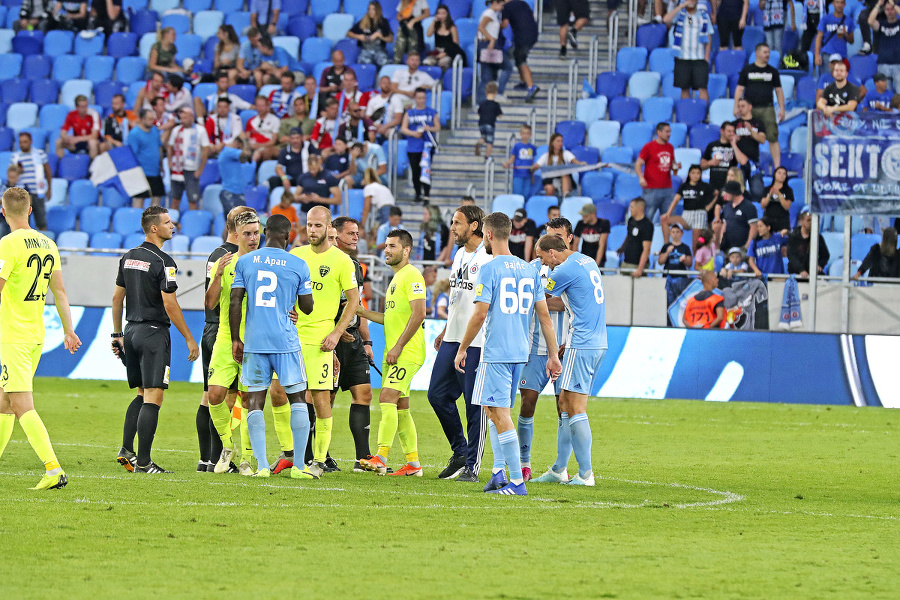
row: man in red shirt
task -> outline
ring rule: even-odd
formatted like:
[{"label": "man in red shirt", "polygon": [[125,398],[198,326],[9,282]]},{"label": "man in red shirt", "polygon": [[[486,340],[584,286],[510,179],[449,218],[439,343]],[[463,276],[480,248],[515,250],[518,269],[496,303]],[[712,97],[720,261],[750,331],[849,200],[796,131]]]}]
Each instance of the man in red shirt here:
[{"label": "man in red shirt", "polygon": [[246,129],[242,136],[249,141],[249,149],[253,151],[253,162],[259,163],[263,161],[276,158],[280,149],[277,144],[280,121],[270,110],[270,103],[266,96],[260,95],[255,98],[256,115],[248,121]]},{"label": "man in red shirt", "polygon": [[61,129],[61,134],[56,143],[56,153],[58,158],[62,158],[67,150],[74,153],[88,153],[91,159],[97,156],[99,149],[99,138],[100,120],[97,112],[89,108],[88,99],[83,95],[78,95],[75,99],[76,110],[69,112]]},{"label": "man in red shirt", "polygon": [[635,164],[635,171],[639,178],[640,184],[644,191],[643,196],[646,203],[646,217],[652,221],[657,212],[661,212],[663,207],[669,207],[673,198],[673,194],[671,174],[682,167],[674,161],[674,148],[669,142],[671,131],[670,124],[661,121],[656,128],[656,138],[645,145],[640,152]]}]

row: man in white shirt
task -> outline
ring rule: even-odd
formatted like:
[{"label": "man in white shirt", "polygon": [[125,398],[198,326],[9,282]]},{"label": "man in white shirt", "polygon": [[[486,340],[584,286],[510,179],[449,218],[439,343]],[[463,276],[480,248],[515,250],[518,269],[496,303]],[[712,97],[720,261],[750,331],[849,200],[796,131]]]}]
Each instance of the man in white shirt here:
[{"label": "man in white shirt", "polygon": [[376,132],[378,136],[385,137],[389,131],[387,124],[392,120],[392,112],[390,109],[390,101],[393,94],[392,89],[392,80],[387,76],[382,76],[379,81],[379,89],[377,93],[373,91],[369,95],[368,102],[366,106],[365,116],[375,122],[377,126]]},{"label": "man in white shirt", "polygon": [[300,91],[296,89],[296,84],[293,72],[287,72],[280,75],[281,89],[273,90],[268,97],[272,111],[277,117],[281,119],[294,114],[293,105],[295,99],[303,97]]},{"label": "man in white shirt", "polygon": [[269,99],[261,95],[256,97],[255,106],[258,114],[248,121],[243,137],[249,141],[249,147],[253,153],[252,160],[257,163],[275,158],[279,151],[278,144],[278,134],[280,126],[280,121],[270,110]]},{"label": "man in white shirt", "polygon": [[171,74],[166,83],[166,87],[169,93],[166,102],[166,111],[177,115],[182,108],[191,108],[193,104],[191,93],[184,88],[184,79],[179,75],[175,74]]},{"label": "man in white shirt", "polygon": [[413,104],[413,98],[416,89],[421,88],[429,90],[434,86],[435,82],[433,78],[426,72],[419,70],[421,59],[417,53],[410,53],[407,58],[407,68],[395,70],[391,78],[393,95],[392,102],[395,100],[404,104],[402,110],[394,112],[403,112]]},{"label": "man in white shirt", "polygon": [[46,211],[45,202],[50,200],[52,195],[51,188],[52,174],[45,151],[41,149],[33,147],[31,134],[26,131],[19,132],[19,150],[11,155],[10,164],[19,166],[20,174],[18,185],[30,193],[33,213],[38,230],[47,230]]},{"label": "man in white shirt", "polygon": [[194,106],[196,114],[202,117],[205,117],[215,112],[217,107],[218,98],[228,98],[230,102],[229,108],[233,112],[252,109],[254,106],[239,96],[228,92],[230,81],[227,72],[219,75],[216,81],[216,93],[208,95],[203,99],[198,97],[194,98]]},{"label": "man in white shirt", "polygon": [[218,99],[215,112],[205,119],[205,127],[210,143],[210,156],[214,158],[228,144],[243,133],[243,127],[241,118],[231,110],[231,100],[226,96]]},{"label": "man in white shirt", "polygon": [[182,195],[186,190],[190,209],[197,210],[201,198],[199,181],[208,159],[210,145],[205,128],[194,121],[194,114],[192,108],[183,108],[179,114],[180,118],[180,124],[175,126],[172,131],[167,144],[171,181],[170,196],[173,206],[179,207]]}]

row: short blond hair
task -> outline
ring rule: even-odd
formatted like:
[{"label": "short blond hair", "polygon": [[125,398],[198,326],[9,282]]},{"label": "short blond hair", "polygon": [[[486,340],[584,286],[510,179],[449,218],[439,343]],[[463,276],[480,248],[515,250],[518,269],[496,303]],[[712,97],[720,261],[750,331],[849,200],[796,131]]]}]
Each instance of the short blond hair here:
[{"label": "short blond hair", "polygon": [[6,190],[2,196],[2,206],[8,216],[17,217],[23,217],[28,214],[28,210],[31,204],[31,197],[28,191],[20,187],[13,187]]},{"label": "short blond hair", "polygon": [[235,221],[238,216],[246,212],[250,212],[251,211],[255,213],[254,209],[246,206],[239,206],[230,210],[226,217],[226,228],[227,232],[232,233],[236,232],[236,228]]}]

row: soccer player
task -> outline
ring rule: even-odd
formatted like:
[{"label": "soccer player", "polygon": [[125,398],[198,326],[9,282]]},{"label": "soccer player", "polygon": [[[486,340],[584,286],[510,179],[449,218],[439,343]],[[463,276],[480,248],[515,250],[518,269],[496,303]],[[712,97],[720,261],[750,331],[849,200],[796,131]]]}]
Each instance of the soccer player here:
[{"label": "soccer player", "polygon": [[[146,236],[143,244],[125,253],[120,261],[112,303],[112,318],[115,331],[112,335],[113,352],[117,354],[124,351],[129,388],[138,388],[138,394],[128,407],[123,428],[123,444],[116,460],[129,471],[153,474],[169,472],[151,461],[151,452],[164,392],[168,387],[171,352],[169,328],[173,322],[186,341],[190,362],[199,357],[199,348],[186,324],[175,294],[177,266],[172,258],[162,250],[163,242],[172,238],[175,226],[166,208],[155,206],[146,209],[142,214],[141,225]],[[127,308],[127,326],[122,334],[123,307]],[[133,449],[134,436],[138,435],[138,451],[136,456]]]},{"label": "soccer player", "polygon": [[[267,391],[272,382],[272,372],[277,375],[290,403],[290,424],[295,448],[305,448],[310,429],[305,399],[306,379],[297,331],[289,315],[295,304],[303,314],[310,314],[314,307],[309,269],[303,260],[289,254],[286,250],[291,231],[291,222],[283,215],[273,215],[266,222],[266,247],[240,257],[236,262],[229,309],[229,321],[234,361],[242,363],[241,382],[248,390],[247,397],[249,405],[247,424],[253,452],[259,467],[256,476],[269,477],[263,410]],[[308,469],[291,466],[291,478],[314,479],[319,477]],[[247,297],[245,321],[242,316],[245,293]],[[240,331],[245,331],[246,344],[241,340]]]},{"label": "soccer player", "polygon": [[362,468],[383,475],[387,472],[387,459],[395,433],[399,433],[400,442],[408,462],[391,476],[422,476],[423,472],[419,460],[416,429],[410,410],[409,398],[411,381],[424,362],[425,348],[423,324],[426,312],[425,301],[426,292],[424,279],[420,271],[408,262],[413,245],[412,237],[406,230],[396,229],[388,233],[384,251],[387,263],[395,271],[386,295],[384,314],[359,308],[355,309],[360,316],[383,325],[386,351],[383,366],[383,382],[379,400],[382,414],[377,439],[378,447],[377,454],[360,461]]},{"label": "soccer player", "polygon": [[[316,308],[308,315],[300,315],[297,322],[309,391],[315,411],[314,443],[311,470],[317,476],[324,472],[336,470],[337,465],[332,459],[326,464],[332,429],[331,392],[334,386],[334,349],[355,315],[355,309],[359,304],[359,293],[353,263],[349,256],[331,245],[327,239],[327,231],[331,223],[331,214],[328,209],[320,206],[311,208],[307,216],[307,233],[309,245],[293,249],[290,253],[303,259],[309,268],[312,279],[312,291]],[[334,316],[338,313],[342,292],[348,300],[336,324]]]},{"label": "soccer player", "polygon": [[54,293],[57,311],[64,331],[64,347],[74,354],[82,344],[74,329],[67,296],[64,286],[58,250],[55,242],[30,228],[31,196],[24,188],[12,187],[2,194],[2,211],[12,232],[0,239],[0,347],[0,386],[3,390],[0,396],[0,457],[8,443],[17,417],[30,443],[45,467],[46,473],[33,489],[38,490],[63,488],[67,483],[67,478],[57,459],[44,424],[33,406],[33,378],[41,356],[45,332],[43,312],[48,288]]},{"label": "soccer player", "polygon": [[[549,382],[546,371],[547,355],[547,348],[540,331],[540,321],[534,317],[532,323],[531,352],[522,373],[519,385],[521,397],[521,407],[517,422],[517,430],[520,442],[520,460],[522,464],[523,478],[527,483],[531,478],[531,454],[534,426],[534,415],[539,395]],[[549,298],[547,303],[556,332],[556,337],[559,348],[559,357],[562,358],[567,336],[570,332],[570,319],[564,308],[554,304],[554,300],[562,304],[558,299]],[[546,223],[546,234],[560,237],[571,247],[574,238],[570,221],[563,217],[556,217]],[[536,258],[530,262],[539,272],[542,286],[546,289],[550,273],[550,268],[541,264],[540,259]],[[561,380],[557,379],[554,384],[558,407]]]},{"label": "soccer player", "polygon": [[[220,449],[214,469],[215,473],[236,472],[250,474],[249,454],[242,454],[241,470],[233,464],[234,446],[231,434],[231,409],[226,401],[228,396],[234,397],[233,389],[237,388],[237,381],[240,376],[241,365],[233,359],[229,316],[230,298],[236,263],[239,258],[258,248],[260,237],[259,219],[253,208],[239,207],[246,209],[232,219],[233,238],[237,240],[237,252],[235,256],[230,253],[222,255],[212,266],[213,277],[206,293],[205,304],[207,309],[218,307],[220,316],[208,372],[209,387],[208,396],[210,416],[214,425],[214,434]],[[245,427],[241,432],[249,445],[249,438]],[[245,338],[242,330],[239,337]],[[242,310],[246,311],[246,301]]]},{"label": "soccer player", "polygon": [[[484,248],[482,225],[484,214],[482,209],[473,205],[462,205],[454,213],[450,229],[460,250],[455,255],[450,277],[450,300],[446,325],[435,341],[436,355],[428,391],[428,399],[441,424],[453,452],[446,467],[438,476],[442,479],[457,479],[464,482],[477,482],[484,448],[485,419],[481,406],[471,402],[476,373],[483,346],[483,332],[477,334],[467,351],[465,374],[458,373],[453,362],[475,308],[475,282],[481,270],[492,258]],[[457,404],[459,396],[463,395],[466,407],[467,430],[464,434]]]},{"label": "soccer player", "polygon": [[[555,335],[537,269],[523,260],[512,255],[509,249],[509,237],[513,222],[504,213],[496,212],[484,217],[485,249],[495,258],[480,269],[475,294],[475,309],[453,363],[460,372],[465,365],[467,349],[481,328],[485,326],[484,350],[478,369],[473,402],[483,407],[489,419],[489,430],[494,459],[491,478],[484,488],[484,492],[508,495],[526,495],[519,454],[519,440],[510,415],[517,391],[516,384],[528,359],[529,335],[532,314],[536,314],[548,348],[547,374],[555,380],[561,371]],[[507,480],[505,465],[509,466],[509,476]]]},{"label": "soccer player", "polygon": [[[359,461],[370,456],[369,438],[370,424],[370,406],[373,395],[371,386],[369,362],[372,358],[372,345],[367,319],[355,316],[343,335],[335,350],[336,357],[340,365],[337,382],[331,396],[332,406],[338,388],[351,393],[351,401],[349,419],[349,427],[354,441],[356,456],[354,472],[364,471]],[[362,298],[364,277],[361,265],[356,258],[360,226],[359,222],[349,217],[342,217],[335,218],[332,224],[336,233],[335,244],[338,248],[350,257],[353,263],[360,296]],[[346,305],[346,297],[342,296],[341,311]]]},{"label": "soccer player", "polygon": [[[591,452],[592,436],[586,413],[587,401],[594,380],[607,349],[607,336],[604,297],[600,272],[595,260],[571,249],[564,240],[552,235],[546,235],[539,240],[538,255],[542,263],[553,269],[546,290],[552,296],[561,298],[571,318],[573,332],[571,342],[565,352],[559,404],[558,453],[556,461],[542,476],[534,480],[538,482],[556,482],[590,486],[596,484],[591,465]],[[578,475],[568,479],[567,465],[573,449],[579,466]]]}]

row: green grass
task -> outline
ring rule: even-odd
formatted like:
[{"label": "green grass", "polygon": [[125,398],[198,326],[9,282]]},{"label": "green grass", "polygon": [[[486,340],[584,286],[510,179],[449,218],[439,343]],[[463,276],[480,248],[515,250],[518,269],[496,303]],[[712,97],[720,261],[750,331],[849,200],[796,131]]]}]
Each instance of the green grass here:
[{"label": "green grass", "polygon": [[[71,482],[64,490],[39,493],[26,490],[37,482],[42,469],[18,426],[0,464],[0,595],[4,598],[393,598],[896,598],[900,587],[900,493],[897,489],[899,414],[889,410],[685,401],[593,400],[589,407],[594,439],[595,489],[531,483],[528,498],[484,496],[479,485],[439,481],[435,477],[450,453],[423,393],[415,394],[413,405],[426,477],[399,480],[343,471],[315,483],[198,473],[194,419],[200,386],[176,383],[166,396],[155,444],[154,458],[174,475],[134,477],[115,463],[125,408],[131,396],[123,383],[39,379],[35,400]],[[539,474],[554,458],[556,417],[551,399],[540,401],[536,422],[534,468]],[[351,458],[352,442],[346,425],[348,396],[338,396],[332,455]],[[277,449],[270,422],[270,455]],[[373,440],[380,413],[373,411]],[[391,462],[401,458],[398,442]]]}]

